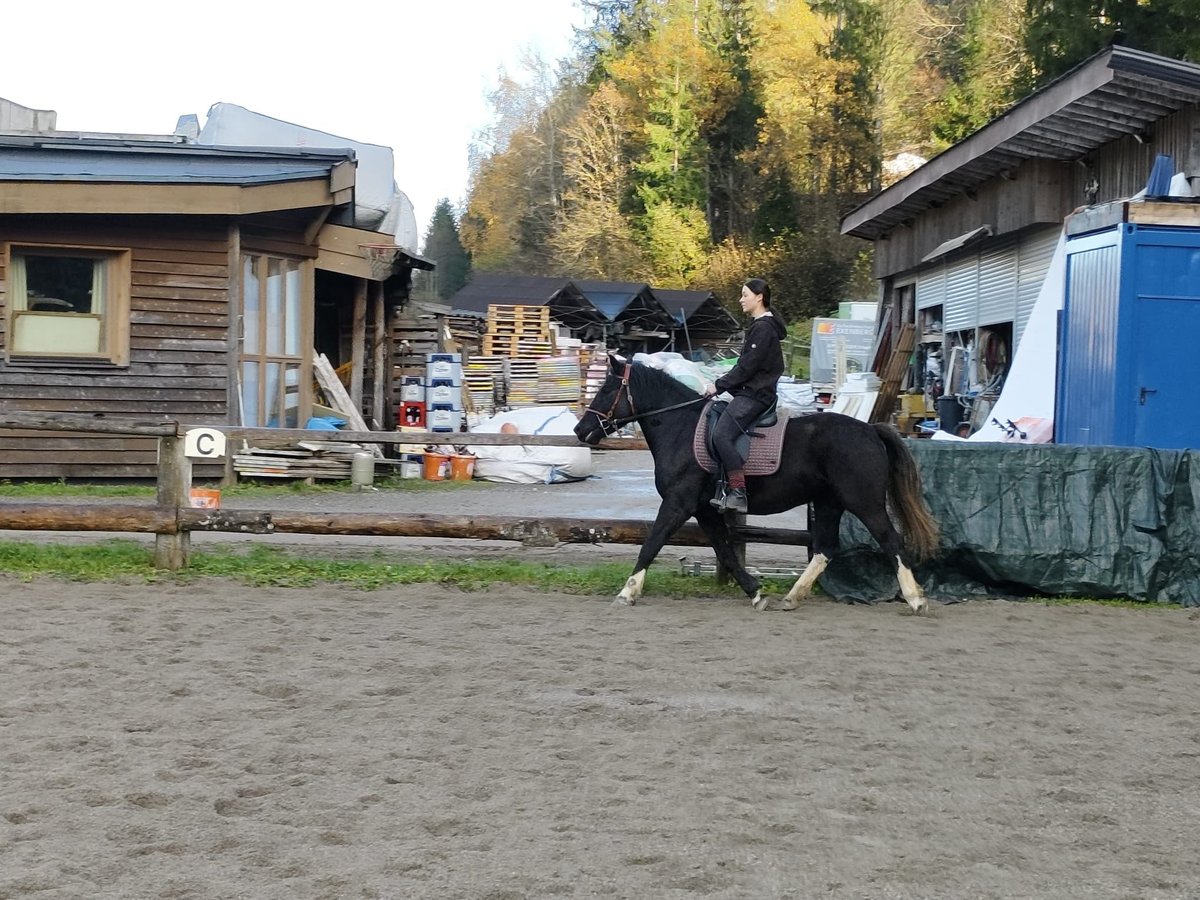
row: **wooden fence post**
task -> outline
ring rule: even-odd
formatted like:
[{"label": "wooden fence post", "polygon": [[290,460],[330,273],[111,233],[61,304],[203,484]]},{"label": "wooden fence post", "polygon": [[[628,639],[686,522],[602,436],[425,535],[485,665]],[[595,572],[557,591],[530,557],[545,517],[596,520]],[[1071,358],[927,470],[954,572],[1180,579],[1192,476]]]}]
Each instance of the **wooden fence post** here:
[{"label": "wooden fence post", "polygon": [[157,479],[157,502],[159,506],[173,511],[174,532],[166,534],[156,533],[154,564],[156,568],[177,571],[187,566],[190,547],[191,532],[179,529],[179,508],[190,506],[191,462],[184,452],[184,438],[178,435],[160,436],[158,444]]}]

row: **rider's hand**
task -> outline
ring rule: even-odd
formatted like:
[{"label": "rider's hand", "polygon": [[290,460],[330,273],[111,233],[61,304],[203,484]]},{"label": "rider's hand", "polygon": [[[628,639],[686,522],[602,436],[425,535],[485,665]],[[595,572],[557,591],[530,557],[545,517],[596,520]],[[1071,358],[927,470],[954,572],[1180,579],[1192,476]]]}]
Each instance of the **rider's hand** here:
[{"label": "rider's hand", "polygon": [[716,395],[717,391],[715,384],[711,383],[706,383],[704,388],[704,392],[705,396],[712,396]]}]

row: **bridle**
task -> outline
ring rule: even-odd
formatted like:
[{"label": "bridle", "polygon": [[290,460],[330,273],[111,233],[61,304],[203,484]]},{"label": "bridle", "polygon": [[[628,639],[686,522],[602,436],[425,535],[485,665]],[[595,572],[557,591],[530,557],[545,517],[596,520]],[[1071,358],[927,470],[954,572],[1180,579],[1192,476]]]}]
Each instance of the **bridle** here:
[{"label": "bridle", "polygon": [[[606,437],[612,435],[624,425],[632,422],[642,417],[685,407],[710,399],[705,395],[678,403],[640,413],[637,410],[629,383],[632,366],[632,362],[625,362],[621,377],[621,383],[614,394],[613,400],[607,412],[601,412],[589,406],[585,413],[591,413],[598,418],[602,432]],[[627,398],[631,414],[619,418],[614,416],[623,394]]]}]

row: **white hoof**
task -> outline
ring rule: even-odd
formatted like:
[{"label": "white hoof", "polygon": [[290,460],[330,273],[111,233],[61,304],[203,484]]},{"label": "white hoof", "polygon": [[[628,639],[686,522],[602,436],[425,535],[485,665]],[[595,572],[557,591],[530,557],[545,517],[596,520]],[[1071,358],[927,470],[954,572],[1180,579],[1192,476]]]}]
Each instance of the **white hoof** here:
[{"label": "white hoof", "polygon": [[614,605],[634,606],[642,593],[645,577],[645,570],[640,570],[629,577],[622,590],[614,601]]},{"label": "white hoof", "polygon": [[751,604],[754,610],[759,612],[764,611],[769,607],[770,603],[769,598],[763,595],[760,590],[752,600]]},{"label": "white hoof", "polygon": [[800,605],[797,601],[789,596],[785,596],[776,604],[774,608],[783,611],[790,611],[795,609]]},{"label": "white hoof", "polygon": [[909,604],[915,615],[926,615],[929,611],[929,607],[928,603],[924,597],[920,597],[913,601],[909,601]]}]

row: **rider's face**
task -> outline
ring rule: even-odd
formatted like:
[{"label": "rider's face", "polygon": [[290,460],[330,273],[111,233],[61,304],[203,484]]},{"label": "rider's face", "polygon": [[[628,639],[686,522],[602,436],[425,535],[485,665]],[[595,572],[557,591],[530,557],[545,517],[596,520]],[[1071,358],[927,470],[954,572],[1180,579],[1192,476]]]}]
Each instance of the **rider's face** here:
[{"label": "rider's face", "polygon": [[742,310],[746,313],[752,313],[761,308],[762,298],[762,294],[757,294],[751,291],[747,286],[743,286],[739,302]]}]

